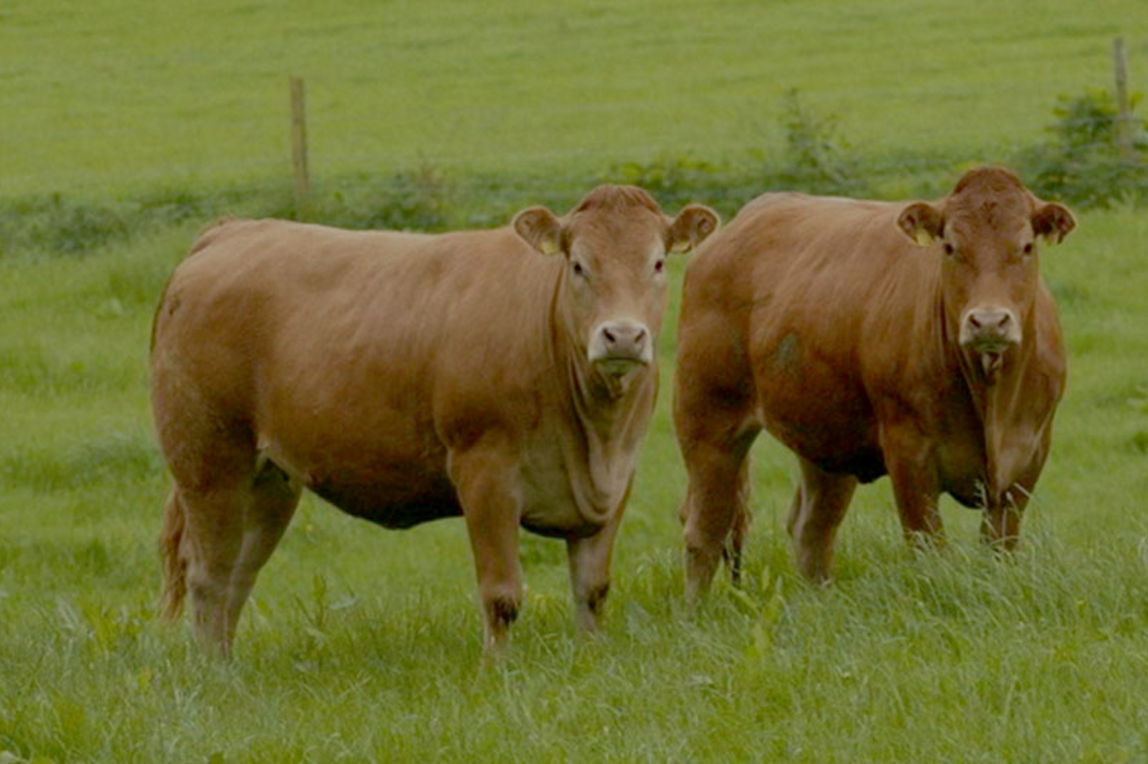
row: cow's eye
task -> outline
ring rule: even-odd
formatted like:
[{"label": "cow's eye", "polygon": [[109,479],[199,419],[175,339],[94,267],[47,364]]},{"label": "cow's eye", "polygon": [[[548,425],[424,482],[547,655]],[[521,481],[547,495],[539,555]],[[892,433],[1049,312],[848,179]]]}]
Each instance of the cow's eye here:
[{"label": "cow's eye", "polygon": [[659,274],[664,272],[665,266],[665,258],[660,258],[655,261],[654,266],[654,271]]},{"label": "cow's eye", "polygon": [[943,246],[943,250],[945,254],[951,256],[955,254],[955,249],[952,244],[948,242],[944,242]]},{"label": "cow's eye", "polygon": [[585,275],[584,268],[580,262],[576,261],[572,265],[573,274],[580,277]]},{"label": "cow's eye", "polygon": [[1023,253],[1026,255],[1030,255],[1034,252],[1034,247],[1031,242],[1026,244],[1023,248]]}]

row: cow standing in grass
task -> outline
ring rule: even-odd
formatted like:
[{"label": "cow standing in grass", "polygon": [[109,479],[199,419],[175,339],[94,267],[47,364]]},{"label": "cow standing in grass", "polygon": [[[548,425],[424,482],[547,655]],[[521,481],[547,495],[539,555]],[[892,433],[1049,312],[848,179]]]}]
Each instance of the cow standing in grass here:
[{"label": "cow standing in grass", "polygon": [[391,529],[444,517],[462,515],[467,523],[477,575],[487,650],[500,648],[522,603],[522,575],[517,551],[519,527],[566,540],[577,623],[594,630],[607,592],[613,543],[633,477],[637,452],[653,408],[658,376],[654,349],[666,303],[665,255],[693,247],[717,227],[716,214],[693,204],[670,220],[647,193],[636,187],[602,186],[561,219],[542,206],[522,210],[507,228],[436,235],[348,231],[274,220],[226,222],[204,232],[172,277],[156,311],[151,359],[151,395],[159,439],[174,479],[162,535],[166,613],[177,617],[186,591],[190,591],[195,629],[201,640],[228,654],[240,612],[258,573],[286,529],[304,487],[345,511]]},{"label": "cow standing in grass", "polygon": [[1039,276],[1038,238],[1057,243],[1076,226],[1067,208],[1035,198],[1013,174],[995,167],[965,173],[949,196],[935,203],[888,203],[771,192],[748,204],[691,262],[685,277],[674,410],[677,435],[689,475],[684,509],[688,597],[695,601],[709,584],[724,550],[735,576],[747,525],[747,453],[763,427],[797,454],[802,474],[787,521],[799,569],[812,580],[828,579],[835,534],[857,485],[889,473],[904,533],[911,538],[940,537],[939,495],[945,491],[967,506],[983,508],[983,538],[1010,549],[1018,538],[1021,515],[1049,451],[1053,415],[1065,385],[1065,353],[1053,299]]}]

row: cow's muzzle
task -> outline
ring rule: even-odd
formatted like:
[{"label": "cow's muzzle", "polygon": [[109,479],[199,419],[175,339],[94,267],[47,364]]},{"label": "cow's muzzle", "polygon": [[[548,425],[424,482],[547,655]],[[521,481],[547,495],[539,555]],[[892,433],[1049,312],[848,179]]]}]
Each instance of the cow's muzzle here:
[{"label": "cow's muzzle", "polygon": [[649,330],[646,326],[640,323],[627,321],[601,323],[593,332],[588,350],[588,357],[591,362],[624,371],[634,364],[648,365],[653,359],[653,347]]},{"label": "cow's muzzle", "polygon": [[1020,344],[1022,336],[1020,323],[1013,311],[1006,308],[993,307],[967,310],[961,320],[959,341],[962,346],[979,353],[1001,354],[1011,347]]}]

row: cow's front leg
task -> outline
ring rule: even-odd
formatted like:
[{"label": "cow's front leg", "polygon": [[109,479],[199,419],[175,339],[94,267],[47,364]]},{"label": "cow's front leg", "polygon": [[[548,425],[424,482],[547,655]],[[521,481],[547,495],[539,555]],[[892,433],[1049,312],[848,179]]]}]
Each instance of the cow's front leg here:
[{"label": "cow's front leg", "polygon": [[567,539],[567,546],[569,568],[574,604],[576,624],[585,632],[592,633],[598,629],[603,605],[608,593],[610,581],[610,567],[613,545],[622,514],[621,510],[617,510],[606,524],[592,536]]},{"label": "cow's front leg", "polygon": [[881,443],[886,465],[891,481],[904,535],[909,542],[915,545],[943,546],[945,540],[942,521],[938,506],[940,487],[934,447],[930,439],[923,434],[911,417],[902,421],[883,425],[881,435]]},{"label": "cow's front leg", "polygon": [[474,558],[484,625],[484,648],[489,653],[498,652],[507,643],[509,626],[515,619],[521,606],[523,579],[518,553],[518,539],[521,504],[519,486],[515,477],[517,461],[507,448],[479,444],[462,453],[452,452],[450,456],[450,475],[457,491],[466,521]]}]

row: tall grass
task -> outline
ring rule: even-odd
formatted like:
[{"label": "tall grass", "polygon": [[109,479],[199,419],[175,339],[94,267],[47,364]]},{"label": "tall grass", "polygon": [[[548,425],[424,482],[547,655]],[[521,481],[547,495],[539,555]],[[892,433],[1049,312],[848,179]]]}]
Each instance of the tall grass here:
[{"label": "tall grass", "polygon": [[[468,543],[461,523],[446,521],[399,534],[376,531],[309,498],[264,572],[240,627],[236,660],[218,664],[198,654],[184,628],[164,629],[153,618],[159,573],[153,547],[167,481],[149,430],[143,371],[151,302],[195,227],[188,223],[82,259],[20,260],[1,264],[0,403],[0,749],[20,759],[85,760],[573,759],[1132,760],[1148,752],[1143,698],[1148,689],[1148,524],[1141,510],[1148,481],[1143,444],[1148,425],[1143,365],[1146,276],[1133,259],[1146,233],[1138,211],[1084,214],[1074,240],[1046,253],[1044,269],[1059,292],[1072,355],[1071,387],[1058,420],[1054,453],[1027,519],[1025,545],[1012,561],[1002,561],[975,543],[976,515],[947,502],[943,511],[955,543],[944,554],[914,555],[902,545],[886,483],[861,490],[842,531],[837,584],[821,591],[795,577],[782,527],[791,488],[792,458],[767,440],[755,447],[755,518],[744,593],[722,582],[699,615],[687,620],[681,604],[677,506],[684,482],[662,394],[619,543],[606,632],[600,639],[581,639],[571,624],[562,544],[523,536],[528,594],[509,655],[495,665],[483,665]],[[673,331],[663,336],[660,359],[669,380]]]}]

